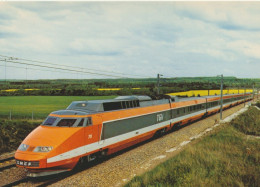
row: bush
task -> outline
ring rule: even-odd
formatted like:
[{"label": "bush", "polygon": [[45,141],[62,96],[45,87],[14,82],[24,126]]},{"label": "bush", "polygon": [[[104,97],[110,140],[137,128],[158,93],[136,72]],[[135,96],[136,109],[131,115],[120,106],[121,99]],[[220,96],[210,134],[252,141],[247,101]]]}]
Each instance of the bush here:
[{"label": "bush", "polygon": [[25,137],[35,128],[40,124],[35,122],[21,121],[15,121],[5,120],[1,120],[0,123],[0,153],[12,151],[17,149],[20,144]]}]

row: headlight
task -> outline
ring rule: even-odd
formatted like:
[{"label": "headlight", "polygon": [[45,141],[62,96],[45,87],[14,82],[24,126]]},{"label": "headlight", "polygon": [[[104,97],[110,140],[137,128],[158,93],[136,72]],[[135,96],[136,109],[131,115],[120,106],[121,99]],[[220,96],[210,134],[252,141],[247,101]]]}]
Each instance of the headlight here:
[{"label": "headlight", "polygon": [[51,146],[39,146],[35,148],[33,152],[48,152],[52,150],[54,148]]},{"label": "headlight", "polygon": [[18,150],[22,151],[26,151],[28,149],[29,145],[23,144],[21,144],[18,148]]}]

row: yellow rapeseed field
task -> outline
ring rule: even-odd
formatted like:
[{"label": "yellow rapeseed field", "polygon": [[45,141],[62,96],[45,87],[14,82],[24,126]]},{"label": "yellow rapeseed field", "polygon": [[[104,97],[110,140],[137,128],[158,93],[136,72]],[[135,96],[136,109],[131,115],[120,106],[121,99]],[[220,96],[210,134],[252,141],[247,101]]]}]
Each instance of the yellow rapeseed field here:
[{"label": "yellow rapeseed field", "polygon": [[2,90],[0,91],[10,92],[14,92],[19,90],[17,89],[9,89],[7,90]]},{"label": "yellow rapeseed field", "polygon": [[[121,88],[99,88],[96,90],[101,91],[117,91],[123,89]],[[132,88],[130,89],[137,90],[142,88]]]},{"label": "yellow rapeseed field", "polygon": [[[217,95],[220,95],[220,90],[208,90],[210,91],[206,90],[192,90],[184,92],[169,93],[166,95],[181,96],[185,96],[189,97],[200,96]],[[229,90],[223,90],[223,94],[231,94],[244,93],[245,91],[244,89],[236,90],[238,89],[234,90],[236,89],[231,89]],[[251,92],[251,94],[253,90],[251,89],[246,89],[246,92]]]},{"label": "yellow rapeseed field", "polygon": [[[0,91],[9,92],[15,92],[19,90],[20,89],[8,89],[6,90],[2,90]],[[23,90],[28,91],[39,90],[41,89],[25,89]]]},{"label": "yellow rapeseed field", "polygon": [[121,88],[99,88],[96,90],[101,91],[114,91],[121,90]]},{"label": "yellow rapeseed field", "polygon": [[41,90],[39,89],[23,89],[26,91],[30,91],[37,90]]},{"label": "yellow rapeseed field", "polygon": [[[217,95],[220,95],[220,90],[189,90],[191,91],[181,92],[169,93],[166,95],[181,96],[185,96],[189,97],[200,96]],[[223,94],[231,94],[244,93],[245,91],[244,89],[236,90],[238,89],[231,89],[229,90],[223,90]],[[123,89],[121,88],[99,88],[96,90],[101,91],[117,91]],[[8,89],[6,90],[2,90],[0,91],[9,92],[15,92],[19,90],[20,89]],[[23,89],[26,91],[41,90],[39,89]],[[251,92],[251,94],[253,90],[251,89],[246,89],[246,93],[247,92]],[[142,88],[132,88],[130,89],[137,90]],[[59,90],[61,89],[56,89]]]}]

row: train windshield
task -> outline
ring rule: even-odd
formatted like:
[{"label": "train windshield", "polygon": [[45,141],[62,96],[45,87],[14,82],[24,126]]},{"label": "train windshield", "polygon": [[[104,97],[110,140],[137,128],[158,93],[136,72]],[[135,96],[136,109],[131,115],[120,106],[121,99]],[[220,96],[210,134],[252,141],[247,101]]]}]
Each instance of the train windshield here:
[{"label": "train windshield", "polygon": [[90,117],[86,118],[62,118],[50,116],[48,116],[44,122],[41,124],[44,126],[62,127],[82,127],[87,125],[91,125],[92,123],[91,119]]},{"label": "train windshield", "polygon": [[62,127],[70,127],[74,125],[77,119],[62,119],[58,122],[57,126]]},{"label": "train windshield", "polygon": [[54,126],[52,125],[56,122],[57,118],[55,117],[48,117],[43,123],[42,125],[47,126]]}]

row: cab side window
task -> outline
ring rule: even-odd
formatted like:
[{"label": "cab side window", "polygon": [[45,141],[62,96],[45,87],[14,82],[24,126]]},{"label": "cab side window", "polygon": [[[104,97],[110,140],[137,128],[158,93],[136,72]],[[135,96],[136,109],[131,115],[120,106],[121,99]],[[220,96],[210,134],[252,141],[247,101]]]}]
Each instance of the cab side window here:
[{"label": "cab side window", "polygon": [[86,126],[91,126],[92,124],[92,119],[93,118],[89,117],[87,118],[86,119]]},{"label": "cab side window", "polygon": [[78,125],[78,127],[83,127],[84,123],[84,118],[82,118]]}]

